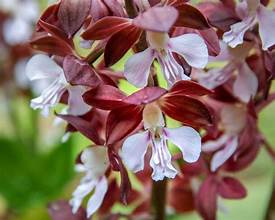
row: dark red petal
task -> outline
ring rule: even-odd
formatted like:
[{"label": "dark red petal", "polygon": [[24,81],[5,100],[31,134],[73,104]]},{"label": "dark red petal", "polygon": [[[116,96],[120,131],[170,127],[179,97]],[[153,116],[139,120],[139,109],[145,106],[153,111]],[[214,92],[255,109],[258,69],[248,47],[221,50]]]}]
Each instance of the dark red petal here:
[{"label": "dark red petal", "polygon": [[126,104],[125,103],[121,101],[125,98],[125,95],[117,88],[112,86],[106,85],[101,85],[96,88],[92,90],[90,90],[83,95],[83,98],[86,103],[94,107],[106,110],[111,110],[122,106]]},{"label": "dark red petal", "polygon": [[198,96],[209,95],[213,94],[213,91],[208,89],[193,81],[187,80],[181,80],[174,84],[173,86],[169,91],[167,95],[172,95],[177,94],[194,96]]},{"label": "dark red petal", "polygon": [[118,155],[110,146],[108,149],[108,154],[112,163],[116,163],[112,165],[116,167],[117,167],[119,172],[120,172],[121,181],[120,186],[120,199],[123,204],[127,205],[128,201],[128,195],[131,189],[131,183],[126,169],[122,162],[121,158]]},{"label": "dark red petal", "polygon": [[109,15],[109,11],[107,7],[103,1],[101,0],[93,0],[91,5],[91,9],[90,13],[92,17],[93,21],[96,21],[104,17]]},{"label": "dark red petal", "polygon": [[209,55],[214,56],[215,56],[219,55],[220,51],[221,50],[218,36],[215,31],[211,28],[203,30],[199,30],[199,34],[201,35],[205,42],[207,46]]},{"label": "dark red petal", "polygon": [[192,126],[206,126],[211,124],[212,122],[212,118],[208,109],[202,102],[196,99],[187,96],[181,95],[174,95],[172,96],[165,96],[160,103],[162,111],[167,115],[170,117],[183,123]]},{"label": "dark red petal", "polygon": [[240,199],[246,197],[247,193],[245,188],[240,181],[234,178],[230,177],[224,177],[221,181],[218,188],[218,192],[221,197],[228,199]]},{"label": "dark red petal", "polygon": [[244,151],[239,155],[238,154],[237,160],[232,157],[227,161],[223,167],[223,169],[224,169],[230,172],[237,172],[242,170],[248,167],[255,159],[259,152],[259,146],[258,146],[254,144],[254,145]]},{"label": "dark red petal", "polygon": [[93,88],[100,84],[102,82],[101,81],[98,77],[95,71],[89,64],[84,61],[80,60],[76,57],[72,55],[69,55],[64,58],[63,65],[63,67],[66,79],[70,84],[75,85],[81,85],[88,86],[92,88]]},{"label": "dark red petal", "polygon": [[133,20],[133,24],[142,29],[151,31],[162,32],[169,32],[170,29],[173,25],[178,17],[178,11],[173,7],[169,6],[166,6],[162,7],[153,7],[149,9],[135,18]]},{"label": "dark red petal", "polygon": [[[54,4],[49,6],[42,14],[43,15],[41,15],[39,20],[41,20],[52,25],[54,25],[60,27],[59,24],[57,14],[59,9],[60,3],[56,4]],[[41,30],[41,26],[38,21],[36,29],[36,31],[40,31]]]},{"label": "dark red petal", "polygon": [[188,4],[184,4],[184,3],[176,6],[176,8],[179,12],[179,15],[177,20],[175,24],[175,26],[180,26],[192,28],[201,30],[210,28],[210,26],[207,20],[201,12],[196,8]]},{"label": "dark red petal", "polygon": [[74,213],[73,215],[71,205],[66,201],[56,201],[58,202],[51,203],[48,207],[48,211],[50,216],[52,220],[88,220],[86,216],[86,211],[81,206],[75,215]]},{"label": "dark red petal", "polygon": [[166,90],[159,87],[146,87],[136,92],[124,99],[124,102],[131,104],[138,105],[147,104],[152,102],[158,99],[167,92]]},{"label": "dark red petal", "polygon": [[135,105],[129,105],[123,107],[117,108],[113,110],[110,112],[107,120],[106,133],[106,138],[107,144],[113,144],[120,140],[124,138],[133,131],[135,130],[142,120],[142,112],[143,108]]},{"label": "dark red petal", "polygon": [[58,14],[58,18],[60,22],[60,25],[70,38],[78,31],[84,22],[90,11],[91,4],[91,0],[62,0],[59,9]]},{"label": "dark red petal", "polygon": [[66,42],[73,47],[73,41],[70,39],[68,39],[66,33],[62,30],[56,26],[55,26],[40,19],[38,23],[47,33],[49,33],[55,37],[59,38],[61,40]]},{"label": "dark red petal", "polygon": [[97,129],[94,125],[94,124],[78,116],[69,115],[65,115],[57,114],[57,116],[68,122],[70,124],[77,130],[89,139],[93,141],[93,143],[97,145],[102,145],[103,143],[103,139],[102,141],[98,134]]},{"label": "dark red petal", "polygon": [[232,8],[227,7],[221,3],[219,2],[204,2],[199,5],[199,7],[202,12],[208,19],[209,23],[213,26],[218,28],[223,31],[227,31],[230,29],[230,25],[231,25],[241,20],[237,17],[237,16]]},{"label": "dark red petal", "polygon": [[122,1],[112,0],[104,0],[104,2],[109,9],[113,14],[114,15],[120,17],[126,17],[126,14],[122,3],[120,2]]},{"label": "dark red petal", "polygon": [[108,41],[105,48],[104,56],[105,64],[106,66],[110,66],[114,64],[120,60],[125,54],[136,42],[141,34],[141,30],[139,28],[132,26],[130,26],[125,28],[113,35],[112,36]]},{"label": "dark red petal", "polygon": [[100,40],[105,38],[110,37],[114,34],[127,27],[131,26],[130,20],[126,18],[112,16],[108,16],[99,20],[95,23],[90,25],[86,30],[81,36],[83,39],[90,40]]},{"label": "dark red petal", "polygon": [[57,55],[62,57],[68,55],[73,54],[73,50],[70,45],[67,44],[67,42],[61,40],[55,37],[42,34],[44,35],[40,35],[32,39],[32,40],[30,43],[32,47],[36,50],[42,51],[47,53]]},{"label": "dark red petal", "polygon": [[196,197],[196,206],[200,215],[202,216],[204,220],[214,220],[216,219],[217,201],[217,182],[215,178],[216,177],[211,175],[207,177],[207,179],[201,184],[200,188]]}]

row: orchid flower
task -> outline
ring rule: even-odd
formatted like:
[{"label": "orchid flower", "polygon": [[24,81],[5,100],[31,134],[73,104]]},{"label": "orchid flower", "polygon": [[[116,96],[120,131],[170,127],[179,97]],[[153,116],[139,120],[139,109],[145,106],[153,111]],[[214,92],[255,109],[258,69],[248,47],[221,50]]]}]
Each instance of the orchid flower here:
[{"label": "orchid flower", "polygon": [[146,87],[150,71],[151,64],[153,63],[154,59],[157,59],[160,65],[165,78],[167,81],[169,89],[176,81],[182,80],[189,80],[190,78],[185,74],[184,70],[180,65],[174,58],[173,53],[176,53],[183,57],[190,66],[198,68],[204,68],[208,61],[208,52],[207,47],[203,39],[199,35],[195,34],[186,34],[173,38],[169,38],[169,35],[166,33],[161,33],[157,32],[147,31],[147,39],[149,46],[146,50],[136,54],[129,58],[125,65],[124,73],[127,80],[134,85],[138,87]]},{"label": "orchid flower", "polygon": [[224,132],[220,137],[215,140],[210,140],[206,142],[202,145],[202,150],[205,152],[209,152],[218,151],[215,152],[211,161],[211,171],[214,172],[228,160],[235,152],[237,148],[239,143],[238,138],[239,140],[239,135],[244,128],[246,123],[246,107],[242,106],[226,105],[221,112],[221,126]]},{"label": "orchid flower", "polygon": [[185,126],[177,128],[166,128],[161,110],[156,103],[151,103],[146,105],[143,111],[143,122],[145,131],[132,135],[125,140],[122,147],[122,158],[127,167],[134,172],[137,172],[144,169],[144,157],[147,151],[149,144],[152,148],[152,154],[150,164],[153,170],[152,179],[156,181],[165,179],[163,177],[173,178],[178,174],[177,170],[173,166],[171,160],[171,155],[168,149],[167,140],[169,140],[181,150],[184,160],[190,163],[197,161],[200,155],[201,149],[201,139],[199,134],[197,131],[190,127]]},{"label": "orchid flower", "polygon": [[249,43],[245,43],[235,48],[230,48],[223,42],[221,42],[221,54],[211,60],[215,62],[224,61],[229,61],[224,67],[220,68],[213,68],[206,72],[202,70],[197,70],[192,73],[194,78],[202,85],[209,89],[213,89],[225,83],[236,73],[236,76],[234,80],[233,85],[232,91],[235,96],[239,98],[242,102],[247,103],[256,95],[258,88],[258,80],[254,71],[250,68],[245,60],[245,58],[251,49],[251,45]]},{"label": "orchid flower", "polygon": [[39,15],[39,6],[36,1],[30,0],[23,1],[13,0],[5,1],[7,0],[0,0],[0,8],[6,12],[11,13],[11,17],[4,22],[3,27],[3,35],[4,39],[8,44],[13,45],[24,43],[29,40],[32,34],[33,26]]},{"label": "orchid flower", "polygon": [[257,22],[259,25],[259,34],[262,42],[262,46],[263,50],[267,50],[270,47],[275,44],[275,37],[274,39],[275,33],[274,29],[275,23],[275,12],[268,9],[261,4],[259,0],[246,0],[238,4],[236,10],[238,14],[242,21],[231,25],[231,30],[223,34],[223,39],[229,46],[234,47],[238,45],[243,43],[243,40],[245,32],[253,27]]},{"label": "orchid flower", "polygon": [[82,94],[87,90],[85,86],[73,86],[68,83],[65,77],[63,69],[50,58],[45,55],[40,54],[32,57],[28,62],[26,68],[26,74],[30,80],[47,80],[50,84],[47,88],[43,90],[42,94],[38,97],[31,100],[31,107],[34,109],[42,109],[42,114],[46,116],[49,114],[50,109],[58,104],[63,94],[68,91],[69,95],[68,102],[68,113],[74,115],[82,115],[89,111],[91,107],[84,102],[82,98]]},{"label": "orchid flower", "polygon": [[108,188],[108,183],[106,178],[105,173],[109,165],[109,160],[108,160],[106,148],[99,146],[94,146],[84,150],[81,155],[81,160],[82,164],[78,164],[75,169],[79,172],[85,172],[85,176],[81,180],[80,184],[73,193],[73,197],[70,201],[72,208],[72,212],[75,214],[78,210],[84,198],[94,190],[94,192],[88,201],[87,208],[87,216],[88,218],[97,211],[97,210],[101,205]]}]

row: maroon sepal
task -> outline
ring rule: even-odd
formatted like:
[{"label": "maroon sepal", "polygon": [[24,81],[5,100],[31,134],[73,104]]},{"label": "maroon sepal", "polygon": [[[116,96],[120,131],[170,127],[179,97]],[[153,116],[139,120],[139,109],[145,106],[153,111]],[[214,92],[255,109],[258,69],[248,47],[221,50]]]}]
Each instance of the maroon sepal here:
[{"label": "maroon sepal", "polygon": [[241,182],[234,178],[230,177],[223,177],[218,187],[218,191],[219,195],[226,199],[240,199],[246,197],[247,193],[245,188],[242,184]]},{"label": "maroon sepal", "polygon": [[66,79],[70,84],[75,85],[79,85],[88,86],[92,88],[96,87],[97,86],[101,83],[101,81],[98,77],[95,71],[87,62],[80,60],[76,57],[72,55],[69,55],[64,58],[63,65],[63,67]]},{"label": "maroon sepal", "polygon": [[81,37],[86,40],[100,40],[109,37],[123,29],[131,26],[131,23],[129,19],[125,18],[118,17],[112,16],[108,16],[99,20],[95,23],[90,24],[90,26],[88,27],[84,33],[82,33]]},{"label": "maroon sepal", "polygon": [[38,23],[46,32],[52,35],[62,41],[64,41],[73,48],[74,48],[74,44],[72,39],[69,39],[64,31],[56,26],[46,22],[44,22],[41,18]]},{"label": "maroon sepal", "polygon": [[64,56],[68,55],[73,54],[73,49],[68,43],[53,36],[49,36],[46,32],[40,34],[36,34],[36,36],[34,36],[30,43],[33,49],[42,51],[47,53],[56,55],[64,57]]},{"label": "maroon sepal", "polygon": [[215,176],[213,175],[209,175],[204,181],[200,187],[200,188],[197,195],[196,196],[196,207],[199,213],[203,218],[205,220],[214,220],[216,219],[217,201],[217,197],[218,183]]},{"label": "maroon sepal", "polygon": [[57,114],[57,116],[68,122],[70,124],[77,130],[93,142],[94,144],[99,145],[103,145],[104,143],[104,141],[100,138],[96,128],[93,123],[82,118],[80,116],[66,115]]},{"label": "maroon sepal", "polygon": [[84,101],[88,104],[94,107],[99,108],[105,110],[111,110],[125,105],[125,103],[121,101],[125,98],[125,95],[117,88],[112,86],[106,85],[100,85],[94,89],[87,91],[83,96]]},{"label": "maroon sepal", "polygon": [[202,30],[210,28],[210,26],[207,20],[203,14],[196,8],[195,7],[188,4],[182,3],[184,4],[179,4],[175,6],[179,13],[179,14],[178,18],[174,26],[183,27],[187,27]]},{"label": "maroon sepal", "polygon": [[60,22],[61,28],[65,31],[69,38],[73,37],[74,35],[80,28],[83,24],[90,11],[91,5],[91,1],[89,0],[62,0],[58,11],[58,18]]},{"label": "maroon sepal", "polygon": [[119,171],[121,179],[120,190],[120,199],[123,204],[127,205],[128,201],[128,196],[129,192],[131,189],[131,184],[128,175],[127,171],[121,160],[121,159],[118,155],[112,148],[110,145],[108,148],[108,153],[112,167],[115,167],[117,171]]},{"label": "maroon sepal", "polygon": [[120,107],[115,109],[110,112],[107,120],[106,131],[106,139],[107,145],[116,143],[118,141],[122,139],[132,132],[139,125],[142,120],[142,113],[143,107],[134,105],[125,105],[127,106]]},{"label": "maroon sepal", "polygon": [[105,64],[107,67],[112,65],[119,61],[132,46],[136,43],[140,36],[142,32],[140,29],[134,26],[130,26],[121,30],[115,34],[111,36],[106,45],[104,55]]}]

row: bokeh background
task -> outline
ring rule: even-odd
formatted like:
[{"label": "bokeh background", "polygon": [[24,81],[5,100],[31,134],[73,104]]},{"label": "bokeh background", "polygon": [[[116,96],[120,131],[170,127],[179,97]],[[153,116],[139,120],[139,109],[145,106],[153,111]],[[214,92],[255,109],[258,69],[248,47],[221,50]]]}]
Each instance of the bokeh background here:
[{"label": "bokeh background", "polygon": [[[30,84],[24,74],[24,66],[33,53],[28,46],[28,41],[37,18],[50,1],[44,0],[0,0],[0,220],[49,220],[50,218],[47,212],[47,207],[49,203],[58,199],[69,199],[72,191],[79,181],[79,177],[74,172],[74,160],[82,149],[91,143],[79,134],[73,134],[66,143],[62,143],[61,139],[64,133],[65,123],[56,124],[55,115],[47,118],[40,115],[38,111],[32,110],[29,105],[30,99],[38,94],[43,85]],[[269,207],[274,185],[274,162],[263,148],[258,157],[250,167],[237,175],[249,190],[247,198],[237,201],[221,201],[223,212],[218,213],[218,220],[263,220]],[[275,103],[265,109],[259,116],[259,126],[271,144],[275,147]],[[170,215],[169,219],[178,219],[195,220],[201,218],[195,213],[188,213],[184,215]],[[125,82],[121,82],[120,87],[129,94],[135,89]],[[126,212],[130,209],[115,206],[113,211]],[[123,70],[123,60],[114,67],[117,70]],[[88,51],[79,51],[84,54]]]}]

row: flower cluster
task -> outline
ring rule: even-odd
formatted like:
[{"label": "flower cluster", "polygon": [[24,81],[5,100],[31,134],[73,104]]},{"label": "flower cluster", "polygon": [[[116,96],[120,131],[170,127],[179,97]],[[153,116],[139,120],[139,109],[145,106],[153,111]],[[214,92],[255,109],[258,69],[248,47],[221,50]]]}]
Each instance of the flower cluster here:
[{"label": "flower cluster", "polygon": [[[57,3],[49,6],[40,17],[30,43],[33,48],[44,53],[33,56],[29,61],[26,68],[26,74],[30,80],[47,82],[48,86],[39,96],[31,101],[32,108],[41,110],[44,115],[48,115],[52,109],[61,103],[66,106],[65,111],[55,114],[67,123],[66,133],[79,132],[91,141],[91,145],[81,153],[77,161],[76,170],[85,174],[70,201],[73,214],[77,213],[85,196],[89,197],[87,204],[87,217],[92,216],[96,211],[101,218],[138,217],[149,220],[154,213],[160,219],[165,219],[158,211],[168,206],[179,213],[195,209],[204,219],[213,220],[219,207],[218,197],[229,199],[240,199],[246,197],[246,190],[240,181],[230,174],[248,167],[256,157],[261,146],[269,146],[257,125],[257,117],[260,111],[272,101],[275,97],[270,88],[275,72],[274,34],[275,12],[268,8],[268,1],[243,1],[237,4],[232,0],[217,2],[206,1],[195,6],[187,1],[172,0],[62,0]],[[118,202],[132,204],[135,208],[129,216],[110,212],[113,205]],[[151,203],[155,197],[168,192],[168,201],[160,208]],[[126,81],[136,87],[135,93],[127,94],[122,91],[121,81]],[[143,186],[141,190],[131,186],[127,170],[134,172],[133,178]],[[169,189],[160,191],[155,189],[157,180],[165,186],[168,179]],[[125,63],[123,70],[119,72],[113,65],[120,61]],[[61,214],[53,212],[53,217]],[[153,213],[150,206],[156,207]]]}]

